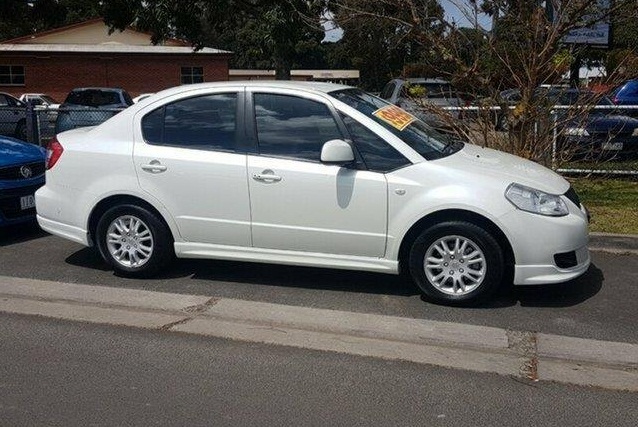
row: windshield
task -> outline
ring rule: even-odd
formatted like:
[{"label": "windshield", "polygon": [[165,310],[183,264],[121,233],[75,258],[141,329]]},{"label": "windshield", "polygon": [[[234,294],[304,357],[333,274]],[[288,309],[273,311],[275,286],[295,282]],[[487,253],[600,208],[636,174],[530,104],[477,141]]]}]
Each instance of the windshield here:
[{"label": "windshield", "polygon": [[40,97],[42,98],[41,99],[50,104],[57,104],[58,102],[50,96],[44,95]]},{"label": "windshield", "polygon": [[364,114],[394,134],[427,160],[431,160],[445,157],[463,148],[463,143],[457,140],[438,132],[417,118],[396,106],[358,89],[347,89],[333,92],[329,92],[331,96]]}]

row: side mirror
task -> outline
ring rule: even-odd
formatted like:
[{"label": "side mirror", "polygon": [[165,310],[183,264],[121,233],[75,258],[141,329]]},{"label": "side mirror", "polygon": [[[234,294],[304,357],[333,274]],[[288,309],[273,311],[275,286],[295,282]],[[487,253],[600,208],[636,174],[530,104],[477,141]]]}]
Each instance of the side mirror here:
[{"label": "side mirror", "polygon": [[342,165],[350,163],[354,161],[354,154],[351,145],[342,139],[334,139],[326,142],[323,146],[321,152],[321,162],[328,164]]}]

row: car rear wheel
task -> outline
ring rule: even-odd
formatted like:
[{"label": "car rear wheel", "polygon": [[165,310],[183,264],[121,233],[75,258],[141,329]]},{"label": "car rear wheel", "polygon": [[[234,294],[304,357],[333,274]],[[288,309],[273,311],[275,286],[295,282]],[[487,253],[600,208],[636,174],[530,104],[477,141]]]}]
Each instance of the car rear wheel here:
[{"label": "car rear wheel", "polygon": [[169,229],[155,214],[144,208],[136,205],[122,205],[110,209],[101,216],[96,229],[96,238],[101,255],[117,272],[125,276],[136,277],[149,277],[155,274],[173,258],[172,238]]},{"label": "car rear wheel", "polygon": [[433,301],[448,304],[473,304],[483,300],[494,292],[501,282],[504,268],[504,260],[502,251],[497,241],[486,231],[480,227],[468,222],[454,221],[439,224],[425,230],[417,237],[410,251],[409,266],[412,279],[425,296]]}]

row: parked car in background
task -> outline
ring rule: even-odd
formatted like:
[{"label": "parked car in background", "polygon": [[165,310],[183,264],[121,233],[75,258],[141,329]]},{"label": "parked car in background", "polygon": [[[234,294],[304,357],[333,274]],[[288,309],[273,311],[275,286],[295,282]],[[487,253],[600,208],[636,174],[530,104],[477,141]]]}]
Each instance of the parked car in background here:
[{"label": "parked car in background", "polygon": [[26,106],[23,102],[9,94],[5,93],[0,93],[0,135],[13,136],[26,142],[27,138],[26,113]]},{"label": "parked car in background", "polygon": [[557,115],[559,131],[559,147],[574,159],[594,160],[605,159],[622,159],[633,160],[638,159],[638,119],[628,116],[621,110],[607,108],[615,105],[609,97],[592,92],[575,89],[569,89],[554,93],[550,92],[548,96],[556,105],[565,106],[575,106],[585,108],[581,115],[577,110],[569,114],[564,110],[557,110]]},{"label": "parked car in background", "polygon": [[392,274],[409,273],[417,287],[431,299],[447,303],[471,303],[494,292],[505,278],[519,285],[560,283],[584,274],[589,265],[587,213],[569,183],[556,173],[528,160],[454,140],[440,133],[397,106],[353,87],[325,83],[252,81],[213,83],[181,86],[155,94],[152,101],[136,104],[99,126],[60,133],[48,146],[47,183],[36,194],[39,225],[46,231],[88,246],[95,245],[104,259],[121,275],[152,277],[176,256],[360,270]]},{"label": "parked car in background", "polygon": [[48,95],[40,93],[26,93],[21,95],[19,99],[26,104],[30,104],[36,107],[46,108],[51,109],[57,109],[60,105],[60,103]]},{"label": "parked car in background", "polygon": [[20,100],[27,104],[33,105],[37,113],[39,136],[40,138],[45,140],[51,137],[55,134],[55,125],[57,118],[60,103],[48,95],[41,93],[26,93],[21,95]]},{"label": "parked car in background", "polygon": [[619,105],[638,105],[638,79],[633,79],[627,81],[619,86],[611,92],[610,96],[614,104]]},{"label": "parked car in background", "polygon": [[110,88],[91,87],[87,88],[77,88],[72,90],[67,96],[65,100],[59,107],[57,119],[55,125],[55,134],[68,130],[81,127],[94,126],[102,123],[111,117],[133,104],[133,100],[125,90],[117,88]]},{"label": "parked car in background", "polygon": [[[395,79],[386,84],[381,93],[380,97],[391,103],[396,105],[420,118],[434,127],[439,128],[447,128],[449,124],[442,120],[439,114],[435,113],[429,106],[438,107],[459,107],[465,105],[464,101],[459,95],[450,82],[442,79],[426,78],[409,78],[405,79]],[[459,117],[459,111],[447,111],[453,117]]]},{"label": "parked car in background", "polygon": [[0,137],[0,226],[6,226],[35,219],[36,214],[34,192],[45,183],[45,149],[10,137]]}]

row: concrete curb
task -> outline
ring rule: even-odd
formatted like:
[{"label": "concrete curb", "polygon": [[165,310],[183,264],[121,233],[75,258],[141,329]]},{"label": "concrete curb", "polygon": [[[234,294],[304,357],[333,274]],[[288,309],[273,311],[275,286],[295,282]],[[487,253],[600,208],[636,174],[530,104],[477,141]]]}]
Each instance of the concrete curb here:
[{"label": "concrete curb", "polygon": [[592,251],[604,252],[616,254],[629,254],[638,255],[638,235],[629,235],[595,232],[590,234],[589,249]]},{"label": "concrete curb", "polygon": [[638,392],[638,344],[606,342],[471,325],[303,307],[239,300],[52,282],[0,276],[0,312],[41,316],[69,320],[152,329],[295,347],[412,362],[480,372],[489,372],[534,380],[544,380]]}]

